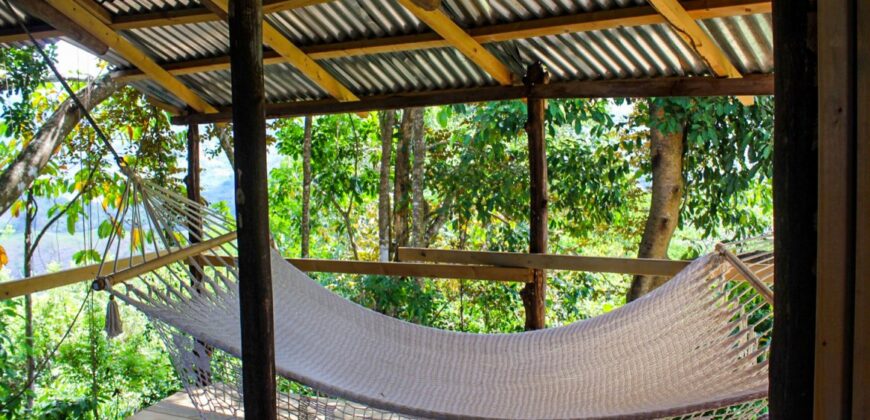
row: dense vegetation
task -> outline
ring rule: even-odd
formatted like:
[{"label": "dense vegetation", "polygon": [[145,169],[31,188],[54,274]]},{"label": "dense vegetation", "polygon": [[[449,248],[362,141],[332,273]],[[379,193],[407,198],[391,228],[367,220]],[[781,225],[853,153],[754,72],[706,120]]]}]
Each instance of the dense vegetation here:
[{"label": "dense vegetation", "polygon": [[[270,171],[270,218],[275,244],[286,256],[372,260],[394,257],[397,246],[509,251],[526,251],[528,240],[528,156],[525,133],[525,105],[521,100],[357,115],[337,115],[272,121],[268,132],[281,162]],[[712,242],[750,236],[766,230],[771,221],[771,158],[772,98],[759,98],[755,106],[745,107],[733,98],[551,101],[548,108],[547,143],[550,197],[550,252],[568,254],[635,256],[648,216],[656,164],[649,154],[651,130],[680,139],[683,187],[679,200],[677,233],[666,238],[670,258],[693,258]],[[0,417],[36,416],[50,418],[123,417],[180,389],[161,342],[142,316],[122,306],[125,334],[109,341],[102,331],[106,295],[88,293],[86,284],[36,294],[32,299],[0,300]],[[25,247],[21,272],[4,272],[6,279],[26,276],[39,249],[40,232],[63,230],[81,239],[72,261],[54,261],[47,270],[100,260],[100,242],[112,227],[106,222],[123,185],[90,127],[82,123],[68,135],[24,195],[13,203],[3,220],[9,223],[0,240],[6,250]],[[343,276],[320,274],[316,278],[335,292],[386,314],[441,328],[473,332],[517,332],[524,327],[519,285],[467,280],[398,279],[379,276]],[[142,173],[174,188],[183,189],[184,132],[169,126],[168,117],[133,90],[124,87],[93,112],[127,160]],[[64,97],[30,49],[3,50],[5,78],[13,82],[2,95],[0,168],[12,163]],[[631,277],[588,273],[551,272],[547,297],[548,325],[555,326],[602,314],[625,303]],[[205,151],[229,166],[223,155],[232,155],[225,128],[208,127]],[[25,390],[31,363],[38,369],[46,359],[45,368],[30,391]],[[232,213],[232,203],[216,202],[209,204]],[[75,318],[69,337],[53,352]]]}]

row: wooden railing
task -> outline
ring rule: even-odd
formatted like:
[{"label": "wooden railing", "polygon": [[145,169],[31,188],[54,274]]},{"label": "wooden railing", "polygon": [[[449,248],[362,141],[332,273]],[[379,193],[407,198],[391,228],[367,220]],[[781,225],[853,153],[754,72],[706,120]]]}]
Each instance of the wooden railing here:
[{"label": "wooden railing", "polygon": [[498,252],[466,251],[447,250],[420,248],[399,248],[398,259],[402,261],[418,261],[465,264],[472,264],[533,269],[560,270],[612,273],[639,275],[673,276],[687,266],[691,261],[655,259],[579,256]]},{"label": "wooden railing", "polygon": [[[536,269],[671,276],[683,269],[691,261],[579,256],[494,252],[442,250],[418,248],[399,248],[398,256],[399,262],[385,262],[309,259],[288,259],[286,260],[304,272],[325,272],[349,274],[477,280],[527,283],[531,281],[531,270]],[[111,278],[116,283],[161,266],[187,258],[215,245],[210,243],[203,243],[162,256],[149,254],[120,261],[116,268],[109,261],[100,273],[100,265],[96,264],[33,277],[0,283],[0,299],[7,299],[104,277]],[[201,264],[214,266],[234,264],[236,260],[230,257],[201,256],[195,258],[199,259]],[[215,240],[223,244],[225,238],[221,237]]]}]

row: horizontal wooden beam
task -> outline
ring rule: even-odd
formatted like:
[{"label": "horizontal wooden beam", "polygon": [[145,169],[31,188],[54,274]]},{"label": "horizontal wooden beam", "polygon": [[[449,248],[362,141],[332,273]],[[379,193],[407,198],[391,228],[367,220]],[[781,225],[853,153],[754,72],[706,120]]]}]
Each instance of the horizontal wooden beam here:
[{"label": "horizontal wooden beam", "polygon": [[454,264],[433,264],[398,262],[340,261],[334,260],[303,259],[288,259],[288,261],[299,269],[306,272],[323,272],[353,274],[435,278],[481,280],[515,282],[530,282],[530,271],[525,269]]},{"label": "horizontal wooden beam", "polygon": [[[581,12],[576,14],[471,28],[467,32],[471,39],[481,44],[536,37],[644,25],[666,23],[665,19],[650,5],[592,12]],[[316,60],[443,47],[452,45],[435,32],[417,34],[348,41],[299,47],[301,51]],[[771,12],[771,2],[764,0],[693,0],[682,3],[692,18],[699,20]],[[177,75],[229,69],[229,56],[218,56],[210,58],[162,64],[171,73]],[[135,70],[125,70],[113,73],[113,77],[119,78],[124,82],[140,80],[147,78],[143,73]],[[288,62],[276,53],[264,51],[264,58],[267,65]]]},{"label": "horizontal wooden beam", "polygon": [[[681,96],[712,96],[773,95],[773,75],[751,75],[740,79],[727,79],[704,77],[605,80],[560,82],[537,86],[531,92],[522,86],[494,86],[364,97],[355,102],[339,102],[335,100],[323,100],[268,104],[266,108],[267,118],[286,118],[299,116],[365,112],[369,111],[455,104],[518,99],[532,97],[553,99],[566,98],[666,97]],[[229,122],[232,117],[232,110],[223,109],[218,113],[196,113],[173,117],[172,123],[179,125],[216,123]]]},{"label": "horizontal wooden beam", "polygon": [[417,261],[462,264],[475,264],[532,269],[561,270],[642,275],[672,276],[678,273],[688,265],[690,261],[656,259],[648,259],[559,255],[474,251],[465,251],[419,248],[399,248],[398,257],[399,261]]},{"label": "horizontal wooden beam", "polygon": [[110,274],[112,270],[128,268],[146,261],[152,260],[157,257],[157,253],[149,253],[145,255],[118,260],[117,263],[108,260],[105,265],[95,264],[63,270],[57,272],[4,282],[0,283],[0,299],[9,299],[87,281],[91,281],[102,275]]},{"label": "horizontal wooden beam", "polygon": [[[518,268],[455,264],[437,264],[397,262],[354,261],[344,260],[322,259],[307,259],[287,258],[286,260],[300,270],[306,272],[320,272],[365,275],[381,275],[390,276],[480,280],[512,282],[530,282],[530,270]],[[202,256],[197,259],[200,264],[214,266],[226,266],[235,264],[235,258],[222,256]]]}]

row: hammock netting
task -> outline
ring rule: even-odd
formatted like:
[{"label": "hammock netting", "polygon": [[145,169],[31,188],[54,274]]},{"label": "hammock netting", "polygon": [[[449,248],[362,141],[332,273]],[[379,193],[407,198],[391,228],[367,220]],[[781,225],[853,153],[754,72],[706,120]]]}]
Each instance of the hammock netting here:
[{"label": "hammock netting", "polygon": [[[514,334],[471,334],[445,331],[416,325],[371,311],[330,292],[273,251],[271,255],[279,416],[283,418],[550,418],[745,418],[765,415],[772,308],[721,251],[697,259],[670,281],[644,297],[601,316],[557,328]],[[146,314],[160,332],[183,384],[203,418],[243,417],[240,325],[234,225],[229,217],[168,190],[134,179],[129,182],[115,221],[117,227],[107,246],[104,262],[113,274],[97,280],[115,296]],[[772,280],[773,256],[770,236],[728,246],[763,282]]]}]

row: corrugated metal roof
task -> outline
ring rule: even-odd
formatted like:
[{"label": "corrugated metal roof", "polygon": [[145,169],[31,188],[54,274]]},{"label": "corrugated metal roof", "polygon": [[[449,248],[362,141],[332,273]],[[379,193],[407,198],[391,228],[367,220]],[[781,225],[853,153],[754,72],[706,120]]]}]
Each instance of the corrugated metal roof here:
[{"label": "corrugated metal roof", "polygon": [[[555,81],[710,75],[703,60],[683,42],[671,27],[665,23],[488,43],[484,46],[519,76],[527,65],[539,60],[546,63]],[[423,50],[403,51],[318,60],[325,69],[358,96],[491,85],[497,82],[454,48],[442,47]],[[307,46],[431,32],[429,28],[395,1],[337,0],[267,15],[267,20],[298,46]],[[646,5],[645,0],[444,0],[442,10],[462,28],[472,28],[593,11]],[[225,22],[216,21],[125,30],[122,34],[160,64],[223,56],[228,53],[228,28]],[[743,74],[773,72],[772,24],[769,13],[704,20],[701,25]],[[328,94],[288,64],[266,65],[267,99],[272,102],[319,99],[326,98]],[[181,80],[213,105],[228,105],[230,101],[230,75],[228,69],[180,76]],[[195,0],[105,0],[100,3],[114,15],[126,15],[151,11],[195,8],[202,6]],[[179,107],[185,105],[151,81],[138,81],[133,85]],[[117,68],[130,67],[121,57],[111,53],[105,58]],[[12,18],[0,10],[0,29],[12,25]]]}]

